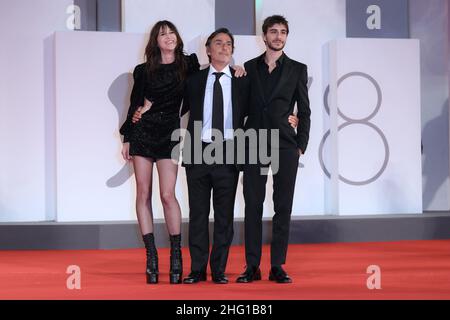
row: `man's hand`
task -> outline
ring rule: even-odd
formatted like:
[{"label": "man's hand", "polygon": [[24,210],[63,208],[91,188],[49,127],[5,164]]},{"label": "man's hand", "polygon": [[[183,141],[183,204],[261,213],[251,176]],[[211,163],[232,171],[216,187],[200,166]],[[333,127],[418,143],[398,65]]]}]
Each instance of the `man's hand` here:
[{"label": "man's hand", "polygon": [[121,153],[123,157],[123,158],[125,161],[129,161],[133,159],[132,158],[129,154],[129,149],[130,145],[127,141],[126,143],[123,143],[123,145]]},{"label": "man's hand", "polygon": [[132,123],[136,123],[141,120],[142,114],[143,114],[149,110],[150,110],[151,106],[152,106],[152,102],[145,99],[144,104],[144,106],[141,106],[137,108],[137,109],[133,115],[132,119]]},{"label": "man's hand", "polygon": [[246,70],[241,66],[235,65],[230,67],[235,70],[235,72],[234,76],[238,78],[244,76],[248,75],[247,74]]},{"label": "man's hand", "polygon": [[141,112],[143,108],[142,105],[140,108],[139,106],[133,115],[132,118],[132,123],[136,123],[140,120],[142,116],[142,112]]},{"label": "man's hand", "polygon": [[[298,125],[298,117],[295,115],[293,114],[288,117],[289,124],[295,129]],[[299,148],[298,147],[298,152],[299,156],[303,155],[303,151]]]},{"label": "man's hand", "polygon": [[295,129],[298,125],[298,117],[295,115],[293,114],[288,117],[289,124]]}]

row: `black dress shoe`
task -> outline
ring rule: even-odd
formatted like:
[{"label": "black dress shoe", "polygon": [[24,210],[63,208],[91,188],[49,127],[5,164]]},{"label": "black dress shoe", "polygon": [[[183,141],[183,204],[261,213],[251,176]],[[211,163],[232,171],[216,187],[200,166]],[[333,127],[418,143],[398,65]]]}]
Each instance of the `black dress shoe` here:
[{"label": "black dress shoe", "polygon": [[183,279],[183,283],[188,284],[198,283],[200,281],[206,281],[206,272],[204,272],[192,271],[187,277]]},{"label": "black dress shoe", "polygon": [[219,274],[212,274],[212,281],[217,284],[227,284],[229,281],[227,277],[222,273],[217,273]]},{"label": "black dress shoe", "polygon": [[278,283],[292,283],[292,280],[287,274],[281,267],[282,266],[274,266],[276,267],[272,267],[269,274],[269,280],[271,281],[275,281]]},{"label": "black dress shoe", "polygon": [[249,283],[253,281],[260,280],[261,280],[261,272],[259,267],[247,267],[244,273],[243,273],[237,278],[236,282],[239,283]]}]

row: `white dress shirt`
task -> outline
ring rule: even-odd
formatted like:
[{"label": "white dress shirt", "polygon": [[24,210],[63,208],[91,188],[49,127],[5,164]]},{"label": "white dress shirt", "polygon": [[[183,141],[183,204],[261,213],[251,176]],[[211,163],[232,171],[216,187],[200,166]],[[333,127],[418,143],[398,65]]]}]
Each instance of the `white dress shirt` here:
[{"label": "white dress shirt", "polygon": [[231,96],[232,92],[231,88],[232,76],[229,65],[228,65],[221,71],[216,70],[211,64],[210,67],[207,79],[204,102],[203,115],[202,141],[209,143],[213,142],[211,138],[212,118],[213,98],[214,83],[217,77],[212,73],[217,72],[221,72],[225,73],[219,79],[222,88],[224,112],[224,140],[233,139],[234,134],[233,129],[232,101]]}]

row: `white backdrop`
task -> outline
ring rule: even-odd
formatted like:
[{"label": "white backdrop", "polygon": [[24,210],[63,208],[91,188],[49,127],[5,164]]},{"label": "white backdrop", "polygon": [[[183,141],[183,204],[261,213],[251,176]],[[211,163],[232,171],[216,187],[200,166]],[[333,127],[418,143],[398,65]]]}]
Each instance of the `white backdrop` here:
[{"label": "white backdrop", "polygon": [[[141,55],[146,36],[115,33],[66,32],[56,34],[57,177],[58,221],[134,220],[134,207],[135,187],[131,169],[121,158],[118,128],[126,112],[131,82],[129,73]],[[356,186],[339,183],[336,188],[338,203],[329,213],[358,214],[421,213],[420,118],[420,88],[417,40],[353,40],[339,40],[330,54],[329,70],[336,72],[335,77],[354,71],[364,72],[374,77],[381,88],[382,106],[370,122],[379,127],[387,139],[389,146],[389,155],[383,153],[383,146],[376,132],[364,124],[353,124],[338,134],[337,142],[338,152],[330,157],[338,162],[337,168],[342,175],[349,179],[358,181],[370,178],[389,156],[386,169],[378,180],[363,186]],[[293,215],[324,214],[325,196],[325,185],[329,180],[325,176],[318,159],[320,141],[328,128],[319,125],[327,121],[323,118],[312,122],[323,131],[311,142],[307,154],[300,160],[305,168],[301,168],[296,187]],[[335,99],[330,104],[331,108],[338,106],[346,116],[358,119],[368,117],[377,101],[376,90],[367,82],[351,79],[342,84]],[[235,59],[238,63],[258,54],[264,47],[259,36],[236,36]],[[184,217],[188,216],[186,180],[184,169],[180,168],[176,192]],[[153,185],[153,205],[155,218],[163,218],[163,213],[159,198],[158,177],[155,173]],[[320,96],[316,97],[311,93],[312,106],[317,118],[328,116],[324,111],[321,99],[323,90],[319,90]],[[243,217],[245,211],[241,183],[237,191],[236,217]],[[264,216],[273,216],[271,181],[269,177]],[[198,37],[188,45],[203,51],[204,38]],[[329,78],[317,81],[322,88]],[[129,51],[113,50],[117,47],[128,47]],[[201,62],[206,62],[204,54],[199,54]],[[312,71],[313,78],[322,78]],[[400,55],[404,50],[410,53]],[[117,61],[112,66],[110,61]]]},{"label": "white backdrop", "polygon": [[[53,220],[55,212],[55,165],[53,161],[55,120],[52,108],[55,93],[51,85],[53,80],[47,77],[53,73],[52,45],[50,35],[56,30],[65,30],[68,16],[65,8],[74,1],[64,0],[18,0],[14,1],[0,1],[0,39],[2,46],[0,53],[0,134],[2,140],[2,156],[0,160],[0,221],[30,221]],[[311,183],[311,190],[318,190],[324,187],[324,179],[314,179],[314,174],[320,170],[317,147],[324,130],[322,108],[322,47],[328,40],[345,38],[345,1],[339,0],[265,0],[259,2],[258,19],[276,13],[284,14],[289,19],[291,31],[286,51],[289,56],[307,64],[313,80],[310,91],[311,105],[313,109],[310,147],[302,162],[306,168],[300,170],[297,189],[306,187],[307,191],[299,191],[293,214],[323,214],[323,193],[308,192],[307,188]],[[110,61],[109,68],[116,70],[115,65],[121,68],[119,75],[131,70],[134,65],[142,61],[142,49],[147,39],[146,33],[154,21],[164,18],[175,21],[188,45],[198,36],[209,34],[214,28],[213,1],[195,0],[197,15],[184,15],[192,10],[194,0],[181,2],[177,0],[156,1],[123,0],[123,31],[137,33],[141,39],[134,52],[129,48],[114,47],[103,58]],[[109,113],[111,123],[105,124],[105,129],[117,130],[118,120],[114,105],[107,98],[103,107]],[[123,168],[118,151],[118,133],[114,130],[108,138],[114,146],[113,162],[117,171]],[[86,75],[81,75],[81,83],[73,83],[72,91],[79,92],[82,84],[92,82],[93,89],[97,84]],[[124,65],[111,57],[119,51],[127,51],[133,61],[125,59]],[[112,187],[122,179],[124,175],[109,176],[110,171],[105,169],[105,177]],[[131,184],[120,196],[131,202],[135,194]],[[127,212],[122,214],[125,219],[134,219],[134,213]],[[125,74],[115,82],[120,84],[129,80]],[[82,220],[81,212],[74,213],[73,219]],[[76,199],[79,203],[91,201],[80,196]],[[81,188],[74,184],[71,190],[78,192]],[[115,96],[116,101],[122,99],[124,104],[127,98]],[[98,170],[89,164],[89,171]],[[185,196],[180,196],[180,202],[186,201]],[[179,181],[184,179],[181,169]],[[437,209],[448,210],[445,206]],[[91,51],[96,46],[92,42]],[[81,120],[79,127],[85,126]],[[159,205],[159,201],[154,201],[154,205]],[[115,219],[119,216],[110,215]]]},{"label": "white backdrop", "polygon": [[[141,35],[141,44],[130,43],[130,37],[126,35],[114,39],[109,36],[99,33],[95,41],[84,39],[81,32],[74,36],[67,34],[57,36],[61,41],[57,41],[58,108],[64,108],[64,112],[58,111],[58,221],[89,220],[110,220],[134,218],[134,178],[127,180],[126,184],[118,187],[108,187],[105,183],[113,173],[120,172],[123,165],[120,161],[119,147],[117,142],[103,141],[109,137],[97,134],[77,132],[76,136],[68,129],[80,122],[85,123],[85,116],[94,101],[97,108],[104,108],[100,113],[111,112],[113,108],[110,101],[100,102],[105,86],[111,83],[112,72],[117,72],[116,77],[125,70],[131,71],[133,63],[129,64],[128,58],[122,56],[127,53],[140,52],[136,55],[130,54],[131,59],[135,58],[135,65],[141,61],[142,51],[147,39],[147,35]],[[320,2],[313,4],[307,1],[297,3],[306,9],[296,13],[296,19],[289,19],[289,12],[294,12],[296,4],[289,1],[274,2],[264,1],[261,14],[268,15],[276,12],[286,15],[290,21],[290,35],[286,49],[287,54],[293,58],[308,64],[312,83],[310,97],[313,114],[310,145],[306,155],[302,158],[293,210],[293,215],[311,215],[324,213],[324,181],[323,174],[319,166],[317,148],[322,130],[322,113],[317,111],[322,101],[321,79],[322,67],[321,46],[328,40],[345,36],[345,5],[339,1]],[[150,19],[144,5],[139,5],[134,1],[124,1],[124,29],[130,31],[148,31],[150,25],[159,19],[168,18],[154,6]],[[236,36],[235,63],[240,64],[264,51],[264,47],[259,37],[245,36]],[[213,25],[208,28],[203,25],[200,32],[191,39],[184,37],[187,51],[199,53],[200,63],[208,63],[204,52],[204,39],[213,29]],[[184,217],[188,215],[184,169],[180,169],[177,187],[177,194]],[[110,60],[117,61],[113,68],[109,67],[107,73],[101,72],[89,75],[90,82],[84,82],[86,70],[94,69],[100,66],[95,59],[103,59],[106,54]],[[169,18],[176,23],[181,33],[192,30],[191,17],[175,14]],[[163,217],[157,182],[159,176],[155,175],[153,205],[156,218]],[[80,150],[87,140],[97,152],[96,159],[80,160],[86,154]],[[269,178],[264,216],[273,215],[271,183]],[[243,217],[243,203],[241,185],[239,185],[236,209],[236,217]],[[111,121],[106,132],[117,127],[117,119]],[[109,50],[113,46],[129,48],[125,51]],[[101,166],[101,170],[93,172],[94,164]],[[100,88],[91,84],[104,82]],[[70,79],[65,78],[67,74],[73,75]],[[205,6],[207,10],[214,10],[209,6]],[[82,53],[87,52],[93,53],[88,56]],[[107,162],[112,158],[119,161]],[[69,47],[63,49],[63,43]],[[71,110],[76,105],[76,112]],[[87,181],[92,181],[83,188]],[[130,50],[134,45],[135,51]],[[328,23],[322,24],[325,19]]]}]

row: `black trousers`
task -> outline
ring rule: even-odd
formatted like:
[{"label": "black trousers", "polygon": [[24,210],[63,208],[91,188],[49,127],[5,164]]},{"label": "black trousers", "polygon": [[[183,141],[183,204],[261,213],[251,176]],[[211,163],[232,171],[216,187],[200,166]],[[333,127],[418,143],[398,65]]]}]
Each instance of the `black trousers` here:
[{"label": "black trousers", "polygon": [[206,271],[209,255],[209,222],[211,191],[214,211],[214,224],[213,243],[211,252],[210,263],[211,270],[213,274],[225,273],[229,250],[233,237],[233,228],[234,206],[239,173],[235,165],[196,165],[186,169],[190,210],[189,215],[189,247],[191,259],[191,270],[203,272]]},{"label": "black trousers", "polygon": [[[279,168],[277,173],[273,175],[273,200],[275,213],[272,220],[271,263],[272,266],[280,266],[285,263],[286,259],[289,237],[289,230],[292,207],[299,156],[297,149],[279,149]],[[261,261],[263,204],[265,199],[267,176],[261,174],[262,164],[246,164],[244,167],[243,184],[243,188],[245,203],[245,250],[247,266],[259,267]]]}]

